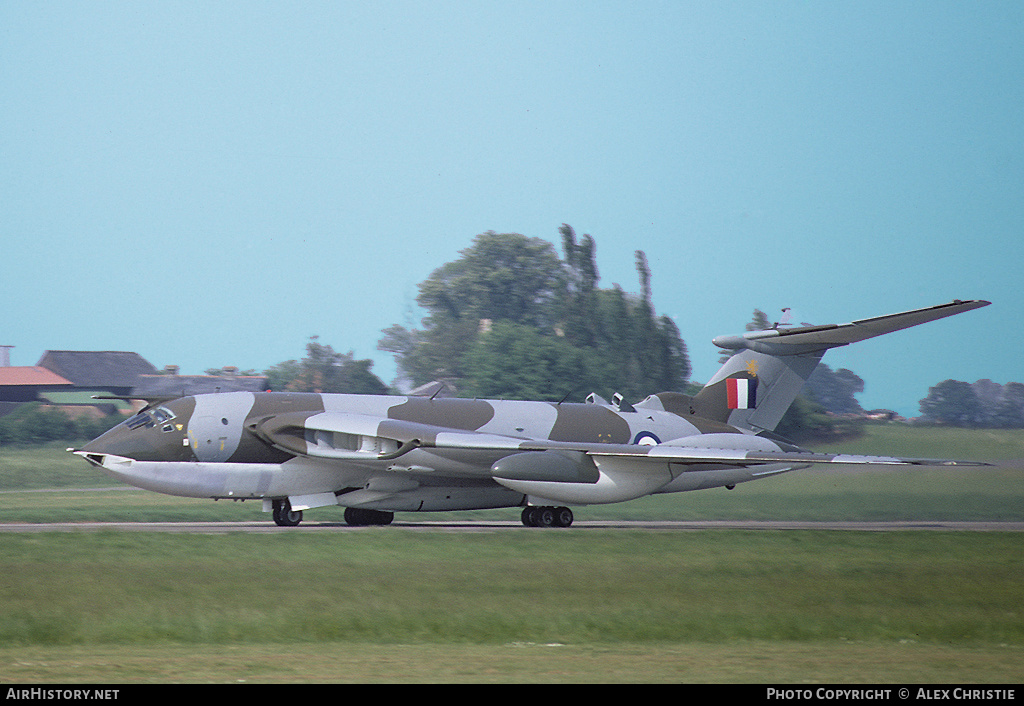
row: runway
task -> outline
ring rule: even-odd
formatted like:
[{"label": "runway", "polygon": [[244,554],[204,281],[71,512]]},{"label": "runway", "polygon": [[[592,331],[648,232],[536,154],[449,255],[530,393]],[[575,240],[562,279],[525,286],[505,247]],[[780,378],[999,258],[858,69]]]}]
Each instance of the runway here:
[{"label": "runway", "polygon": [[381,531],[446,532],[562,532],[604,530],[682,532],[725,530],[764,531],[863,531],[873,532],[920,531],[1024,532],[1024,522],[961,522],[927,521],[861,522],[839,521],[820,522],[775,520],[771,521],[617,521],[585,520],[574,522],[570,528],[558,529],[527,528],[517,521],[397,521],[386,527],[353,527],[344,523],[328,522],[305,522],[297,527],[279,527],[270,522],[99,522],[77,523],[0,523],[0,532],[17,533],[115,531],[209,534],[252,533],[264,534]]}]

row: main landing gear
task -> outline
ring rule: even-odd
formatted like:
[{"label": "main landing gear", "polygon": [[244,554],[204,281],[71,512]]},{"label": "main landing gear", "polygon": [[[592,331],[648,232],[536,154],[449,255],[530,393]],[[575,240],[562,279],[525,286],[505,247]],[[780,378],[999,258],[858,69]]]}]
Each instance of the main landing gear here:
[{"label": "main landing gear", "polygon": [[344,512],[344,518],[347,524],[351,526],[382,526],[391,524],[394,518],[394,513],[376,510],[347,507]]},{"label": "main landing gear", "polygon": [[568,527],[572,524],[574,517],[572,511],[567,507],[529,506],[522,511],[522,523],[528,527]]}]

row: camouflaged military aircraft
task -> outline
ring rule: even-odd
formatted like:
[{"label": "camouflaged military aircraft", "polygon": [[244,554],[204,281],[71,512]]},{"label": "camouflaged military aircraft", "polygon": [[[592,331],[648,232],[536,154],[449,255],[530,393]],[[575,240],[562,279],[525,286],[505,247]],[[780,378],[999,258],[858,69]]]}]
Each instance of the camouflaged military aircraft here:
[{"label": "camouflaged military aircraft", "polygon": [[592,394],[585,403],[566,403],[337,394],[230,392],[151,401],[143,410],[74,452],[112,475],[141,488],[178,496],[236,500],[259,499],[279,526],[298,526],[306,509],[343,505],[345,521],[353,525],[390,524],[395,513],[522,507],[522,522],[529,526],[568,527],[574,519],[569,506],[622,502],[653,494],[726,487],[820,464],[953,464],[962,462],[814,453],[795,446],[772,433],[826,350],[985,306],[990,302],[957,300],[947,304],[838,325],[785,327],[714,338],[714,344],[734,354],[695,396],[663,391],[631,406],[617,395],[611,403]]}]

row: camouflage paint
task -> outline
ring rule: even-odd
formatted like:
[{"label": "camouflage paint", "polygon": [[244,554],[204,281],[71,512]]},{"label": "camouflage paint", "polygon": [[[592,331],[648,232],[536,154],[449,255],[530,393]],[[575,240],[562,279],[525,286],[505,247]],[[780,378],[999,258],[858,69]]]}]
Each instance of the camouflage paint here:
[{"label": "camouflage paint", "polygon": [[[773,429],[826,349],[987,305],[983,301],[959,302],[841,325],[762,331],[714,339],[716,344],[735,353],[697,396],[665,391],[633,405],[597,402],[586,404],[298,393],[229,392],[156,403],[75,452],[91,463],[141,488],[194,497],[292,499],[300,509],[332,504],[381,510],[435,510],[517,506],[529,501],[580,504],[618,502],[653,493],[676,492],[731,485],[770,476],[813,463],[917,464],[935,461],[811,453],[760,434]],[[752,409],[729,409],[727,389],[729,379],[757,380],[757,399]]]}]

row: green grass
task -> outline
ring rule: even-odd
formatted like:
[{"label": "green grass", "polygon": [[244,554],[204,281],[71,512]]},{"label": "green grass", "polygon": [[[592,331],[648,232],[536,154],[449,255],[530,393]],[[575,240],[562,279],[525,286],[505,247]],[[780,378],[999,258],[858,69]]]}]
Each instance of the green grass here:
[{"label": "green grass", "polygon": [[23,447],[0,446],[0,490],[17,490],[104,487],[124,485],[91,467],[87,462],[65,450],[66,444],[51,444],[46,446]]},{"label": "green grass", "polygon": [[1019,560],[1020,537],[1011,533],[760,533],[754,532],[660,533],[599,532],[567,533],[401,534],[376,530],[342,535],[198,536],[107,532],[0,536],[0,602],[6,607],[0,633],[1,644],[205,643],[350,641],[376,643],[583,643],[860,640],[1024,645],[1024,622],[1019,612],[1024,592],[1024,566]]},{"label": "green grass", "polygon": [[[799,667],[824,682],[849,680],[851,658],[867,680],[898,672],[947,680],[1017,680],[1024,651],[1024,566],[1019,560],[1020,537],[1014,533],[694,532],[597,531],[582,533],[397,533],[381,528],[353,533],[202,536],[107,532],[0,535],[0,665],[0,674],[61,680],[92,676],[101,680],[221,679],[282,680],[380,679],[385,680],[621,680],[664,681],[779,680],[780,655],[798,655]],[[750,663],[709,671],[714,660],[685,661],[702,652],[714,656],[748,654]],[[327,654],[344,655],[345,672],[324,662]],[[212,664],[199,665],[195,654],[220,655]],[[168,675],[169,664],[199,671]]]},{"label": "green grass", "polygon": [[[1024,660],[1024,562],[1020,561],[1021,534],[1006,532],[660,532],[643,530],[416,532],[366,527],[356,532],[192,535],[116,531],[0,533],[0,681],[121,683],[186,681],[705,682],[1018,682]],[[837,468],[806,470],[735,488],[652,497],[618,505],[577,508],[578,519],[1024,519],[1024,469],[1010,463],[1002,467],[857,470]],[[120,486],[62,449],[4,450],[0,454],[0,522],[127,520],[268,520],[256,502],[230,503],[170,497],[138,490],[80,490]],[[863,439],[833,451],[1019,460],[1022,433],[913,429],[878,425]],[[400,513],[397,520],[456,518],[518,519],[512,509],[440,515]],[[341,521],[341,509],[325,508],[307,512],[307,521]]]},{"label": "green grass", "polygon": [[26,684],[245,683],[659,683],[799,684],[812,689],[814,684],[1012,684],[1020,682],[1021,649],[1015,647],[979,648],[912,643],[885,644],[852,642],[808,643],[741,641],[718,644],[699,643],[590,645],[519,643],[500,645],[448,644],[377,645],[360,643],[205,645],[22,647],[0,649],[0,682]]},{"label": "green grass", "polygon": [[848,641],[812,643],[746,640],[724,643],[674,643],[670,645],[569,645],[562,643],[512,642],[505,645],[371,645],[357,642],[275,643],[240,645],[95,646],[0,648],[0,681],[15,683],[252,683],[442,683],[736,683],[801,684],[813,689],[812,684],[1020,683],[1021,649],[1013,647],[987,649],[929,645],[905,641],[888,645]]},{"label": "green grass", "polygon": [[916,458],[932,458],[974,460],[994,462],[1005,461],[1024,461],[1024,429],[969,429],[950,427],[912,426],[901,423],[873,423],[865,426],[865,436],[852,441],[822,444],[818,450],[848,453],[892,455]]}]

